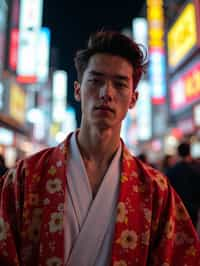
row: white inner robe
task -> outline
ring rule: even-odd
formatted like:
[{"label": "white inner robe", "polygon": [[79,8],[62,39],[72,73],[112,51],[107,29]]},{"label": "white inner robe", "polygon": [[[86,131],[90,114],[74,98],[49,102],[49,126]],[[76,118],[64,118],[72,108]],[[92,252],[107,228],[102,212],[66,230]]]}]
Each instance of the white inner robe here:
[{"label": "white inner robe", "polygon": [[111,248],[114,230],[116,215],[116,207],[118,196],[120,173],[121,144],[109,167],[94,199],[93,200],[92,191],[86,171],[76,140],[75,132],[70,139],[70,154],[67,169],[67,185],[65,216],[65,266],[105,266],[109,265],[111,252]]}]

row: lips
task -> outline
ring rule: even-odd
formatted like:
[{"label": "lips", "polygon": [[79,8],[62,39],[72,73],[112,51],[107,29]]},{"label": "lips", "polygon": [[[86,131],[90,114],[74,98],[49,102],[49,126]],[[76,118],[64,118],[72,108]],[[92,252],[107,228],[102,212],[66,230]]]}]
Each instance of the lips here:
[{"label": "lips", "polygon": [[103,105],[95,107],[95,110],[99,110],[106,111],[114,112],[114,110],[110,107],[106,105]]}]

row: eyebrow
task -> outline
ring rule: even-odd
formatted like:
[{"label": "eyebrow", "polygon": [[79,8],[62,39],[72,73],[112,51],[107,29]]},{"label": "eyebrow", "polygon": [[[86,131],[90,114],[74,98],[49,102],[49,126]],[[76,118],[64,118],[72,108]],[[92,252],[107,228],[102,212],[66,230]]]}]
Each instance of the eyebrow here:
[{"label": "eyebrow", "polygon": [[[129,81],[129,78],[127,76],[121,75],[113,75],[115,76],[110,76],[113,78],[124,81]],[[105,74],[104,73],[93,70],[92,70],[88,73],[92,75],[102,77],[107,75]]]}]

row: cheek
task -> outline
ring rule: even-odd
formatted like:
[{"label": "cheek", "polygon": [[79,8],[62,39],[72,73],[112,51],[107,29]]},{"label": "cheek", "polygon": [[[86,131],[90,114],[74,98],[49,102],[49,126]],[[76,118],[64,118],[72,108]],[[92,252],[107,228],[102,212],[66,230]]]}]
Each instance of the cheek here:
[{"label": "cheek", "polygon": [[120,101],[124,106],[128,106],[129,108],[129,105],[133,102],[133,98],[131,94],[130,93],[126,93],[126,94],[121,95],[119,99],[120,99]]},{"label": "cheek", "polygon": [[82,109],[86,110],[91,109],[94,103],[94,97],[91,95],[92,94],[87,92],[89,91],[82,93],[81,97],[81,101]]},{"label": "cheek", "polygon": [[87,88],[87,90],[83,91],[82,96],[83,101],[84,99],[86,106],[87,104],[90,105],[90,103],[96,101],[97,98],[98,100],[98,97],[95,89],[93,88]]}]

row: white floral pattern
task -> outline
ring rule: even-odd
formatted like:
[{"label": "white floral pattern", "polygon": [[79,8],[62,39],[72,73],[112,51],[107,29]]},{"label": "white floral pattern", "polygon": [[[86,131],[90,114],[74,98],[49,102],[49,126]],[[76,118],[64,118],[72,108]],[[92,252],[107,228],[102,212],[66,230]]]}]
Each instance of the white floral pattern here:
[{"label": "white floral pattern", "polygon": [[57,208],[59,212],[63,212],[64,210],[64,203],[60,203]]},{"label": "white floral pattern", "polygon": [[119,260],[121,261],[116,261],[114,264],[114,266],[127,266],[127,263],[123,260]]},{"label": "white floral pattern", "polygon": [[61,231],[63,228],[63,214],[58,212],[56,213],[52,213],[51,215],[51,219],[49,223],[49,231],[52,233],[59,231]]},{"label": "white floral pattern", "polygon": [[132,249],[133,251],[137,245],[138,236],[137,236],[136,232],[132,230],[133,231],[127,230],[123,230],[125,231],[122,231],[120,238],[119,237],[118,241],[122,247],[123,248],[128,249]]},{"label": "white floral pattern", "polygon": [[0,219],[0,241],[5,240],[7,237],[8,226],[7,223],[6,224],[4,220],[1,216]]},{"label": "white floral pattern", "polygon": [[62,190],[62,184],[60,179],[56,178],[55,179],[51,179],[47,181],[46,186],[47,191],[51,194],[58,192]]},{"label": "white floral pattern", "polygon": [[124,203],[122,202],[120,202],[117,207],[117,221],[123,223],[123,222],[127,222],[127,216],[126,216],[128,212]]},{"label": "white floral pattern", "polygon": [[152,219],[151,214],[152,216],[150,209],[146,208],[144,208],[144,216],[146,220],[150,223],[151,221],[151,217]]},{"label": "white floral pattern", "polygon": [[[158,171],[140,164],[137,160],[128,153],[125,146],[123,147],[120,190],[118,202],[122,211],[116,223],[112,246],[112,254],[111,265],[121,266],[145,265],[148,258],[151,265],[161,266],[178,265],[191,265],[200,266],[200,243],[187,213],[180,200],[170,187],[167,180]],[[66,193],[66,164],[69,141],[55,148],[49,148],[20,162],[17,166],[17,171],[13,172],[14,176],[5,176],[1,179],[0,186],[1,191],[0,218],[0,262],[5,261],[4,265],[30,265],[37,260],[36,266],[64,266],[64,235],[63,224],[64,214],[63,210]],[[149,245],[151,241],[153,253],[149,254]],[[17,244],[19,253],[15,252]],[[37,197],[30,194],[37,193]],[[59,168],[58,161],[62,162]],[[23,222],[19,219],[23,216]],[[157,245],[154,250],[155,241]],[[18,254],[21,254],[20,261]]]},{"label": "white floral pattern", "polygon": [[53,258],[49,258],[46,263],[47,266],[59,266],[63,265],[61,259],[57,257],[51,257]]}]

